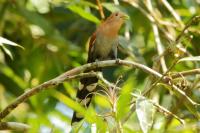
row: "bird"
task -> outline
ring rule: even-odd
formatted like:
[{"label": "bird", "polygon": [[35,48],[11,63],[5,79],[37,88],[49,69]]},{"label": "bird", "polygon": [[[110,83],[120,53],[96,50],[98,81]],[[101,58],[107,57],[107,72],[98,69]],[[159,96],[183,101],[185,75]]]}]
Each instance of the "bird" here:
[{"label": "bird", "polygon": [[[114,12],[104,21],[100,24],[96,30],[92,35],[90,38],[89,45],[88,56],[87,63],[89,63],[111,59],[117,59],[118,39],[118,33],[123,24],[129,17],[125,13],[119,12]],[[76,101],[79,102],[83,107],[88,107],[91,101],[93,95],[92,92],[95,92],[97,86],[98,78],[96,77],[88,77],[80,79],[80,83],[78,91],[77,90]],[[80,122],[83,118],[83,116],[79,113],[74,111],[71,123],[72,125],[75,123]],[[91,71],[101,71],[101,69],[94,69]],[[88,72],[90,71],[86,71],[84,72]]]}]

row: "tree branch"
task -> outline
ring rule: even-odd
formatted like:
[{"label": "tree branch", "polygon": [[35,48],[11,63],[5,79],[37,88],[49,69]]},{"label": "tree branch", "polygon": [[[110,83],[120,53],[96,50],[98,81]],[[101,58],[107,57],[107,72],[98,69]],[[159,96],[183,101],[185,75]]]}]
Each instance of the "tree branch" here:
[{"label": "tree branch", "polygon": [[[32,96],[36,94],[53,86],[57,86],[57,85],[69,80],[74,79],[85,77],[88,77],[95,76],[97,75],[93,72],[94,73],[80,73],[86,70],[91,70],[97,68],[101,68],[115,66],[127,66],[132,68],[136,68],[140,69],[145,72],[157,78],[161,78],[163,80],[161,81],[170,85],[169,80],[170,79],[166,76],[163,77],[163,75],[148,67],[142,64],[141,64],[131,61],[122,60],[118,59],[119,60],[111,60],[95,62],[86,64],[79,67],[77,67],[66,72],[53,79],[52,79],[37,86],[30,89],[29,89],[17,98],[2,111],[0,113],[0,121],[4,118],[10,113],[21,103],[25,101]],[[187,97],[185,93],[181,90],[176,87],[173,86],[175,92],[179,93],[179,95],[186,97],[186,100],[193,105],[197,104],[196,103],[192,101],[189,97]]]},{"label": "tree branch", "polygon": [[[160,60],[159,58],[161,66],[163,72],[164,74],[167,70],[167,68],[164,56],[161,56],[162,54],[164,51],[164,50],[160,37],[158,28],[156,24],[155,23],[151,23],[153,32],[154,34],[155,41],[158,53],[158,54],[160,57],[161,55]],[[149,8],[149,11],[153,14],[154,14],[153,10],[153,6],[152,5],[151,0],[147,0],[147,8]]]},{"label": "tree branch", "polygon": [[100,0],[96,0],[96,2],[98,6],[99,12],[102,20],[106,19],[105,18],[105,17],[102,5],[100,2]]},{"label": "tree branch", "polygon": [[180,72],[172,73],[171,75],[172,79],[178,78],[184,76],[188,76],[196,74],[200,74],[200,69],[191,69],[193,70],[189,70]]},{"label": "tree branch", "polygon": [[178,22],[182,29],[184,26],[184,25],[181,20],[181,18],[176,12],[173,8],[168,2],[167,0],[161,0],[161,1],[168,10],[173,16],[177,22]]},{"label": "tree branch", "polygon": [[177,42],[175,43],[179,43],[182,37],[187,33],[187,29],[196,22],[199,22],[200,20],[200,16],[195,16],[187,22],[184,28],[181,32],[177,37],[175,41]]},{"label": "tree branch", "polygon": [[[177,119],[181,124],[185,124],[185,121],[170,111],[164,107],[162,106],[150,99],[148,99],[144,98],[153,104],[157,109],[158,111],[166,115],[170,115]],[[137,98],[141,97],[142,96],[132,93],[131,94],[131,95]]]},{"label": "tree branch", "polygon": [[18,97],[2,111],[0,113],[0,120],[4,118],[21,103],[25,101],[30,97],[40,92],[49,88],[50,87],[57,86],[57,85],[69,80],[84,77],[86,77],[97,76],[93,74],[80,73],[86,70],[91,70],[95,68],[100,68],[112,66],[118,66],[123,65],[121,66],[126,66],[134,68],[138,68],[149,74],[153,75],[153,76],[158,78],[162,77],[162,75],[154,70],[148,67],[138,63],[129,61],[121,60],[106,60],[108,61],[103,61],[86,64],[76,68],[70,70],[62,74],[55,78],[45,82],[37,86],[30,89],[26,89],[26,92],[25,92],[21,95]]}]

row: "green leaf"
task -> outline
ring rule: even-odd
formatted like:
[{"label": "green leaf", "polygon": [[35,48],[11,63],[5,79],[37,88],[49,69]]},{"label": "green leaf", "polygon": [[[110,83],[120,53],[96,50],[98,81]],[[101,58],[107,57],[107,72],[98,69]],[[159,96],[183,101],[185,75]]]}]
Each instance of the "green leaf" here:
[{"label": "green leaf", "polygon": [[2,73],[8,77],[16,83],[17,83],[17,84],[20,88],[25,89],[27,88],[27,84],[22,78],[15,74],[15,73],[12,69],[7,66],[0,66],[1,69],[0,70],[1,74]]},{"label": "green leaf", "polygon": [[79,1],[80,5],[88,6],[94,8],[98,10],[98,6],[94,4],[91,2],[83,0]]},{"label": "green leaf", "polygon": [[48,38],[51,43],[55,43],[60,46],[63,46],[64,44],[65,48],[67,43],[68,43],[65,39],[56,28],[54,28],[52,24],[46,19],[40,15],[34,12],[28,10],[21,6],[19,6],[17,12],[18,10],[19,15],[23,16],[30,24],[33,24],[38,26],[43,30],[45,34]]},{"label": "green leaf", "polygon": [[107,97],[99,95],[97,95],[93,98],[95,98],[95,103],[100,106],[104,108],[109,108],[111,106],[109,101]]},{"label": "green leaf", "polygon": [[144,97],[140,96],[142,97],[138,97],[136,101],[136,113],[140,124],[141,130],[142,128],[143,133],[147,133],[148,131],[151,127],[153,123],[153,120],[154,108],[153,104]]},{"label": "green leaf", "polygon": [[70,97],[75,98],[76,97],[76,93],[75,89],[70,83],[66,82],[64,83],[63,84],[63,85],[66,91],[70,96]]},{"label": "green leaf", "polygon": [[120,90],[120,95],[117,101],[117,119],[119,120],[123,118],[130,110],[130,108],[131,94],[133,90],[133,86],[135,78],[130,78],[125,84],[122,88],[121,92]]},{"label": "green leaf", "polygon": [[89,107],[88,109],[87,107],[87,110],[85,114],[85,119],[88,121],[86,122],[92,123],[96,122],[97,117],[96,119],[96,113],[93,107]]},{"label": "green leaf", "polygon": [[7,48],[3,45],[2,46],[3,50],[13,61],[13,56],[9,49]]},{"label": "green leaf", "polygon": [[67,8],[73,12],[88,20],[97,24],[101,23],[100,22],[100,20],[92,14],[88,12],[87,12],[80,7],[76,5],[68,5]]},{"label": "green leaf", "polygon": [[24,49],[25,48],[17,44],[16,43],[9,40],[0,36],[0,46],[2,46],[4,44],[14,46],[20,47],[20,48]]},{"label": "green leaf", "polygon": [[187,61],[200,61],[200,56],[195,56],[191,57],[186,57],[179,60],[178,63],[180,62]]},{"label": "green leaf", "polygon": [[85,107],[83,107],[78,103],[74,101],[60,92],[58,91],[54,91],[54,93],[52,93],[52,96],[59,100],[61,102],[67,105],[67,106],[80,113],[83,115],[85,115],[86,110],[83,108]]},{"label": "green leaf", "polygon": [[120,8],[117,6],[113,4],[109,3],[102,3],[103,6],[108,10],[112,12],[120,11]]},{"label": "green leaf", "polygon": [[50,10],[50,5],[48,0],[30,0],[31,4],[39,11],[37,12],[44,13],[48,13]]},{"label": "green leaf", "polygon": [[200,104],[195,102],[196,101],[193,101],[190,97],[186,95],[186,93],[176,86],[175,85],[171,86],[165,84],[159,83],[174,93],[178,98],[178,99],[182,99],[184,98],[183,102],[182,100],[183,103],[187,108],[195,117],[199,119],[200,118],[200,114],[199,113],[198,108]]}]

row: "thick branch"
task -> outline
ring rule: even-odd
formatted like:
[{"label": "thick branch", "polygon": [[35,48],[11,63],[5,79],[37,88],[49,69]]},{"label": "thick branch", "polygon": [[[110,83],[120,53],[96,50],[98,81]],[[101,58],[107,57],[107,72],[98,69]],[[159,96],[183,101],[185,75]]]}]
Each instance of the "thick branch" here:
[{"label": "thick branch", "polygon": [[[4,118],[21,103],[25,101],[30,97],[40,92],[49,88],[50,87],[55,86],[69,80],[83,77],[87,77],[96,76],[96,74],[94,73],[80,73],[86,70],[91,70],[97,68],[101,68],[113,66],[127,66],[132,68],[136,68],[140,69],[145,72],[157,78],[161,78],[164,83],[170,84],[169,82],[169,78],[165,76],[164,77],[159,73],[152,69],[146,66],[135,62],[123,60],[108,60],[106,61],[102,61],[91,63],[86,64],[76,68],[70,70],[51,80],[50,80],[28,90],[21,95],[10,104],[1,112],[0,113],[0,120]],[[174,91],[178,92],[180,95],[185,96],[188,101],[189,102],[193,105],[197,104],[196,103],[192,101],[189,97],[187,97],[183,91],[175,87],[173,87],[174,89]]]},{"label": "thick branch", "polygon": [[[134,62],[122,60],[108,60],[106,61],[97,62],[86,64],[84,65],[70,70],[53,79],[43,83],[31,89],[27,89],[27,91],[25,92],[16,99],[1,112],[0,113],[0,120],[7,116],[7,115],[21,103],[25,101],[30,97],[42,91],[43,90],[47,89],[50,87],[55,86],[65,81],[77,78],[91,76],[95,76],[95,75],[80,73],[86,70],[89,70],[100,67],[101,68],[105,67],[121,65],[128,66],[134,68],[138,68],[144,71],[149,74],[153,75],[153,76],[158,78],[162,77],[162,75],[154,70],[153,70],[150,68],[141,64]],[[78,74],[80,75],[77,75]]]},{"label": "thick branch", "polygon": [[81,74],[69,76],[70,75],[61,75],[53,79],[43,83],[37,86],[30,89],[26,89],[28,90],[26,91],[21,95],[14,100],[16,101],[14,101],[9,105],[1,112],[0,113],[0,121],[5,117],[21,103],[25,101],[30,97],[40,92],[49,88],[50,87],[57,86],[59,84],[64,82],[65,81],[77,78],[84,77],[91,77],[97,75],[94,73],[81,73]]}]

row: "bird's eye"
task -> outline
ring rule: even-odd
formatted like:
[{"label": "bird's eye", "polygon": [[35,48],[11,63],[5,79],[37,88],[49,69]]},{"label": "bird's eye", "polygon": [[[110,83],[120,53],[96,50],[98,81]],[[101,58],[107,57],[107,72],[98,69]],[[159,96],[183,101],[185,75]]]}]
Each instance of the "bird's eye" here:
[{"label": "bird's eye", "polygon": [[116,13],[115,16],[118,16],[118,13]]}]

